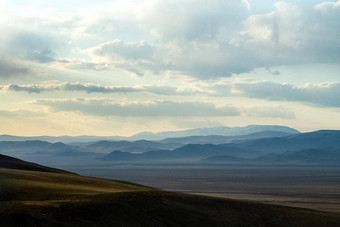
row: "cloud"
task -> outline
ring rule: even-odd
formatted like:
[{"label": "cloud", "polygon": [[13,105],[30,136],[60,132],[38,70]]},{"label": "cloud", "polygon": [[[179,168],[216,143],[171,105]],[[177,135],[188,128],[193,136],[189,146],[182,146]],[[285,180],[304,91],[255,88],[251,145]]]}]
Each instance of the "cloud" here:
[{"label": "cloud", "polygon": [[0,62],[0,78],[18,77],[24,75],[28,74],[32,71],[24,65],[21,64],[21,65],[17,63],[12,61],[8,61],[4,59],[1,59]]},{"label": "cloud", "polygon": [[290,111],[285,108],[281,106],[274,106],[276,107],[268,106],[258,106],[256,107],[248,108],[244,110],[245,114],[248,116],[252,117],[271,118],[291,119],[295,119],[295,115],[294,112]]},{"label": "cloud", "polygon": [[218,117],[237,116],[241,114],[235,107],[225,106],[218,107],[211,103],[195,102],[184,102],[162,101],[158,101],[127,103],[117,103],[109,99],[88,99],[76,98],[74,99],[39,100],[36,100],[32,103],[51,107],[53,111],[68,111],[79,112],[86,115],[109,116],[134,117]]},{"label": "cloud", "polygon": [[120,40],[116,39],[115,40],[104,43],[90,49],[88,51],[95,55],[102,56],[106,56],[110,58],[110,59],[123,58],[132,60],[145,59],[151,59],[153,50],[151,46],[144,41],[136,42],[132,42],[126,43]]},{"label": "cloud", "polygon": [[37,85],[38,84],[24,85],[12,84],[4,85],[0,85],[0,91],[7,92],[20,92],[37,93],[59,91],[79,92],[94,93],[135,93],[142,92],[154,94],[159,95],[196,95],[202,92],[194,88],[179,87],[165,86],[147,85],[127,86],[102,86],[97,84],[87,83],[70,83],[66,82],[60,83],[56,83],[49,83]]},{"label": "cloud", "polygon": [[0,117],[13,118],[21,118],[34,117],[38,117],[45,116],[45,114],[40,112],[36,112],[24,110],[0,110]]},{"label": "cloud", "polygon": [[239,116],[242,114],[251,117],[270,118],[295,119],[295,113],[282,106],[261,106],[236,108],[236,107],[224,105],[225,106],[217,106],[213,103],[199,102],[185,102],[163,101],[132,102],[122,103],[118,103],[111,99],[95,98],[74,98],[72,99],[48,99],[34,100],[29,103],[31,103],[50,107],[53,112],[62,112],[60,111],[77,112],[85,115],[104,116],[133,117],[146,118],[160,117],[163,118],[175,118],[174,122],[180,122],[182,118],[187,119],[185,122],[192,125],[216,125],[218,121],[205,120],[207,121],[197,120],[187,120],[193,118],[199,119],[203,117],[213,118],[218,117]]},{"label": "cloud", "polygon": [[340,102],[340,82],[327,82],[316,84],[308,83],[302,86],[296,86],[292,84],[284,83],[277,83],[270,81],[259,81],[247,79],[240,79],[232,81],[220,81],[213,83],[203,83],[203,85],[197,85],[200,89],[201,93],[208,96],[223,97],[243,97],[253,99],[258,99],[270,101],[284,101],[295,102],[322,107],[331,107],[340,108]]},{"label": "cloud", "polygon": [[284,84],[267,81],[241,80],[237,80],[234,82],[224,82],[191,84],[190,86],[182,86],[178,87],[172,86],[143,85],[129,86],[103,86],[98,84],[86,83],[82,83],[54,82],[42,84],[20,85],[16,84],[0,85],[0,91],[5,92],[20,92],[37,93],[58,91],[96,93],[108,94],[121,93],[146,93],[163,96],[176,96],[199,95],[214,97],[244,97],[254,99],[259,99],[271,101],[286,101],[297,102],[324,107],[340,107],[340,102],[338,98],[340,95],[340,82],[327,82],[319,84],[306,84],[300,87],[289,84]]},{"label": "cloud", "polygon": [[[340,34],[339,1],[321,3],[312,8],[300,8],[291,3],[276,2],[274,11],[262,14],[252,15],[248,0],[227,1],[213,0],[179,1],[146,0],[142,1],[128,0],[118,0],[99,4],[84,5],[82,9],[68,12],[50,8],[16,8],[17,14],[6,13],[4,17],[7,24],[0,24],[2,33],[6,34],[7,41],[1,40],[2,45],[6,47],[6,54],[18,60],[37,62],[43,65],[56,61],[66,67],[78,70],[90,69],[95,70],[104,70],[121,69],[140,76],[149,72],[162,75],[167,74],[190,76],[200,79],[217,79],[251,71],[256,68],[269,68],[275,66],[302,64],[338,63],[340,59]],[[280,73],[274,70],[273,74]]]},{"label": "cloud", "polygon": [[312,9],[301,9],[290,3],[281,2],[275,3],[275,10],[269,13],[249,16],[245,21],[243,31],[239,32],[239,35],[231,40],[231,44],[240,48],[244,48],[253,53],[257,58],[256,67],[268,67],[280,65],[302,64],[321,63],[335,63],[340,61],[340,42],[338,38],[340,34],[340,15],[340,7],[335,7],[340,1],[331,4],[325,3],[316,6]]},{"label": "cloud", "polygon": [[[177,0],[169,2],[158,0],[147,0],[142,2],[130,1],[117,1],[105,7],[96,8],[97,12],[95,16],[88,13],[84,20],[92,22],[82,24],[84,31],[93,31],[88,35],[95,35],[109,34],[116,39],[83,49],[82,53],[92,58],[91,59],[86,65],[91,69],[108,70],[115,68],[119,68],[140,76],[148,72],[156,74],[167,72],[174,74],[185,75],[205,79],[221,77],[251,70],[252,66],[238,64],[250,55],[227,43],[235,34],[248,14],[249,2],[244,0],[232,1],[225,1],[213,0],[208,2],[204,0],[192,1],[183,1]],[[126,37],[121,34],[129,34],[128,40],[135,36],[134,41],[125,41]],[[130,32],[122,29],[123,26],[131,28]]]},{"label": "cloud", "polygon": [[[100,64],[100,58],[107,64],[141,75],[148,71],[158,74],[163,71],[187,75],[201,79],[208,79],[222,77],[229,77],[233,75],[250,71],[255,68],[263,67],[268,69],[273,66],[297,64],[318,63],[334,63],[340,60],[339,26],[338,7],[340,1],[332,4],[321,4],[312,9],[301,9],[291,3],[277,2],[275,6],[275,10],[266,14],[250,15],[245,1],[211,1],[208,6],[206,1],[173,1],[169,2],[153,0],[139,5],[143,12],[135,21],[143,29],[147,28],[157,38],[157,42],[151,42],[140,41],[127,43],[121,40],[113,40],[88,49],[97,51],[88,52],[95,62]],[[278,75],[279,71],[274,71],[273,74]]]},{"label": "cloud", "polygon": [[256,82],[240,83],[236,83],[232,86],[236,91],[236,95],[250,98],[254,98],[267,100],[272,101],[289,101],[300,102],[319,106],[328,107],[340,107],[340,101],[338,97],[340,97],[340,82],[330,82],[319,84],[307,84],[301,87],[297,87],[290,84],[282,84],[266,81],[254,81]]},{"label": "cloud", "polygon": [[107,66],[111,66],[121,68],[134,73],[138,75],[143,75],[145,70],[157,71],[157,64],[160,64],[154,55],[154,47],[153,47],[144,41],[134,42],[125,42],[121,40],[115,39],[115,40],[103,43],[97,46],[82,51],[92,57],[93,61],[99,65],[105,64]]},{"label": "cloud", "polygon": [[273,75],[280,75],[281,74],[280,71],[277,70],[273,71],[268,67],[267,66],[266,71],[267,71]]},{"label": "cloud", "polygon": [[166,42],[179,41],[197,41],[208,42],[217,38],[222,32],[224,36],[229,34],[224,31],[229,31],[234,29],[240,24],[241,20],[247,16],[249,4],[248,1],[241,0],[231,1],[224,1],[214,0],[208,1],[204,0],[188,1],[175,0],[171,1],[154,0],[150,1],[144,1],[143,12],[141,19],[142,23],[154,33],[159,38]]},{"label": "cloud", "polygon": [[17,55],[21,55],[20,57],[24,59],[35,61],[42,63],[46,63],[55,61],[54,56],[55,54],[50,48],[54,46],[53,42],[53,38],[47,35],[39,34],[32,32],[21,32],[14,36],[11,45],[13,46],[12,51],[16,52]]}]

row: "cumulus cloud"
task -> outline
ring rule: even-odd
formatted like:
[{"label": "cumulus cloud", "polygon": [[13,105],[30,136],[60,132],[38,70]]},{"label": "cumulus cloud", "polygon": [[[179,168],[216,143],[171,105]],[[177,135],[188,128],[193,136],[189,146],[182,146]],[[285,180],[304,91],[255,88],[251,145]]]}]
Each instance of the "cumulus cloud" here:
[{"label": "cumulus cloud", "polygon": [[142,22],[158,37],[164,41],[183,40],[191,41],[198,40],[205,42],[218,38],[219,34],[228,35],[228,33],[223,33],[226,31],[234,30],[247,15],[249,4],[247,0],[225,1],[214,0],[208,1],[204,0],[188,1],[175,0],[171,1],[153,0],[151,1],[145,1],[143,8]]},{"label": "cumulus cloud", "polygon": [[132,42],[126,43],[120,40],[116,39],[115,40],[104,43],[90,49],[88,51],[92,54],[100,56],[106,56],[110,58],[111,59],[120,58],[124,58],[132,60],[145,59],[151,59],[153,50],[151,46],[144,41],[136,42]]},{"label": "cumulus cloud", "polygon": [[[273,66],[310,63],[337,63],[340,59],[340,33],[339,2],[325,2],[317,5],[313,8],[300,8],[291,3],[276,2],[274,11],[262,14],[252,15],[247,0],[227,1],[213,0],[209,2],[205,0],[185,1],[175,0],[171,1],[153,0],[136,1],[118,0],[89,8],[85,5],[81,10],[68,13],[52,9],[31,8],[23,10],[14,16],[6,13],[6,21],[12,21],[9,26],[0,25],[6,33],[11,34],[8,54],[18,58],[43,64],[56,61],[76,70],[88,69],[101,70],[122,69],[141,76],[148,72],[156,74],[168,73],[182,75],[187,75],[201,79],[215,79],[219,77],[229,77],[236,74],[248,72],[257,67],[269,68]],[[72,57],[77,59],[73,62],[64,60]],[[279,74],[275,70],[272,74]]]},{"label": "cumulus cloud", "polygon": [[335,7],[340,1],[333,3],[323,3],[314,7],[313,9],[301,9],[290,3],[281,2],[275,3],[275,10],[267,14],[252,15],[245,20],[243,31],[239,32],[238,36],[231,40],[231,44],[242,48],[246,48],[249,52],[253,52],[257,58],[257,67],[268,67],[276,65],[305,64],[303,63],[330,63],[339,62],[340,58],[339,49],[340,51],[340,42],[338,38],[340,30],[339,29],[339,8]]},{"label": "cumulus cloud", "polygon": [[76,98],[74,99],[36,100],[32,103],[51,107],[53,111],[72,111],[81,113],[86,115],[109,116],[136,117],[218,117],[237,116],[241,114],[235,107],[223,106],[218,107],[211,103],[197,102],[184,102],[162,101],[139,102],[123,103],[117,103],[109,99],[90,99]]},{"label": "cumulus cloud", "polygon": [[115,39],[115,40],[103,43],[97,46],[87,49],[83,51],[91,56],[95,63],[99,65],[104,63],[107,66],[111,66],[121,68],[134,73],[138,75],[143,75],[145,70],[149,70],[156,71],[159,64],[160,64],[154,55],[154,47],[153,47],[144,41],[134,42],[125,42],[121,40]]},{"label": "cumulus cloud", "polygon": [[[164,71],[183,74],[202,79],[225,77],[240,73],[247,72],[258,67],[270,68],[272,66],[294,64],[336,62],[340,61],[339,48],[340,48],[338,22],[338,2],[317,5],[312,9],[301,9],[291,3],[277,2],[274,11],[266,14],[252,15],[248,17],[247,4],[243,1],[212,1],[207,5],[207,1],[175,1],[167,2],[155,0],[141,6],[144,10],[136,22],[143,28],[149,28],[153,35],[157,36],[157,42],[147,44],[140,41],[133,43],[125,43],[121,41],[115,40],[90,48],[93,58],[107,57],[105,62],[141,75],[146,71],[157,73]],[[280,73],[274,70],[273,74],[277,75]],[[118,56],[120,60],[125,59],[125,61],[117,61]],[[105,51],[100,50],[105,46]]]}]

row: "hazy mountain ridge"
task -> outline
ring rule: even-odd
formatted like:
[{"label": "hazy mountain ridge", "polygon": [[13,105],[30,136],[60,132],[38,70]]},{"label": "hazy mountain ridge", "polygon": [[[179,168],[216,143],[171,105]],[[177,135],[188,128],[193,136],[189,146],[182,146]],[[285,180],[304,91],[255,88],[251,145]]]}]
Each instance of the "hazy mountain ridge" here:
[{"label": "hazy mountain ridge", "polygon": [[257,132],[249,134],[233,136],[212,135],[202,136],[191,136],[187,137],[169,138],[164,139],[159,141],[159,142],[166,143],[172,143],[193,144],[218,144],[236,142],[243,142],[246,140],[251,140],[264,138],[277,137],[287,136],[292,134],[292,133],[277,131],[259,131],[261,132]]},{"label": "hazy mountain ridge", "polygon": [[193,129],[181,131],[172,131],[155,133],[147,132],[140,133],[135,135],[129,138],[136,139],[140,139],[142,138],[150,140],[160,140],[168,138],[186,137],[195,136],[205,136],[209,135],[222,136],[234,136],[245,135],[265,131],[273,131],[284,132],[292,134],[301,133],[295,129],[286,126],[268,125],[251,125],[244,127],[226,127],[204,128]]},{"label": "hazy mountain ridge", "polygon": [[[173,150],[161,150],[151,151],[140,154],[127,154],[127,152],[113,152],[115,156],[108,154],[100,159],[104,161],[129,161],[133,162],[138,161],[188,161],[188,160],[195,161],[214,157],[223,159],[223,156],[227,156],[229,161],[232,156],[235,160],[242,161],[240,160],[253,162],[256,158],[261,159],[261,156],[270,154],[271,153],[280,154],[289,151],[291,152],[309,149],[320,149],[332,147],[340,147],[340,131],[323,130],[310,133],[285,136],[254,140],[237,143],[232,143],[215,145],[211,144],[188,144]],[[120,155],[125,158],[120,159]]]},{"label": "hazy mountain ridge", "polygon": [[[89,144],[85,146],[73,146],[59,142],[55,143],[51,143],[44,141],[0,141],[0,152],[20,158],[45,164],[52,163],[69,163],[88,164],[100,161],[122,162],[126,163],[151,162],[199,162],[203,160],[210,162],[219,157],[228,161],[234,160],[236,162],[242,161],[254,162],[256,158],[262,158],[270,163],[269,157],[271,153],[278,154],[283,154],[288,151],[292,152],[310,149],[323,149],[331,147],[337,148],[340,147],[340,130],[322,130],[316,132],[293,134],[288,134],[284,132],[270,131],[264,131],[240,136],[226,137],[216,136],[196,137],[174,138],[166,139],[162,141],[149,141],[145,140],[129,141],[100,141]],[[231,143],[213,144],[212,143],[200,144],[185,144],[185,142],[200,139],[201,137],[207,141],[216,140],[224,141],[226,139],[234,142]],[[275,160],[279,160],[279,162],[285,162],[284,157],[277,156]],[[261,138],[274,135],[277,136],[266,138]]]},{"label": "hazy mountain ridge", "polygon": [[340,148],[325,148],[323,149],[307,149],[296,151],[288,151],[282,154],[277,154],[273,153],[267,154],[254,158],[241,158],[234,156],[226,155],[216,156],[212,156],[201,160],[201,162],[208,163],[233,163],[237,162],[244,163],[260,163],[267,164],[284,163],[288,163],[295,164],[293,163],[314,164],[312,163],[319,164],[340,164]]},{"label": "hazy mountain ridge", "polygon": [[180,143],[162,143],[154,141],[143,140],[131,141],[126,141],[122,140],[124,141],[99,141],[91,144],[85,147],[85,150],[93,152],[99,152],[108,153],[112,151],[113,150],[118,150],[126,152],[137,153],[141,153],[153,150],[162,149],[173,149],[182,146],[182,144]]},{"label": "hazy mountain ridge", "polygon": [[0,141],[0,151],[6,153],[11,153],[34,154],[57,154],[63,152],[69,151],[78,152],[82,152],[81,148],[64,144],[60,142],[56,143],[50,143],[45,141],[35,140],[29,140],[25,141]]},{"label": "hazy mountain ridge", "polygon": [[232,136],[249,134],[257,132],[266,131],[273,131],[284,132],[292,134],[300,133],[297,130],[286,126],[270,125],[250,125],[245,127],[233,127],[235,128],[228,127],[200,128],[180,131],[158,132],[160,133],[145,132],[139,133],[129,137],[117,136],[73,136],[58,136],[60,137],[46,136],[26,137],[7,135],[0,135],[0,141],[16,141],[35,140],[39,140],[48,142],[53,143],[59,142],[66,143],[84,143],[102,141],[106,140],[109,141],[118,141],[125,140],[129,141],[144,140],[160,140],[173,137],[203,136],[212,135]]}]

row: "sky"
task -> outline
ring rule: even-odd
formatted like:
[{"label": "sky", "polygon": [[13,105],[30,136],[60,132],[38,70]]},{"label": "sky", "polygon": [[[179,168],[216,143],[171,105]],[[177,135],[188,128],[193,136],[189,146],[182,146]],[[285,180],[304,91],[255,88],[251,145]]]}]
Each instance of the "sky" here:
[{"label": "sky", "polygon": [[49,135],[92,135],[105,136],[114,135],[129,136],[142,131],[159,132],[204,127],[260,125],[285,125],[304,132],[322,129],[340,129],[340,1],[302,0],[296,1],[250,0],[84,0],[80,1],[24,0],[0,0],[0,134],[28,136]]}]

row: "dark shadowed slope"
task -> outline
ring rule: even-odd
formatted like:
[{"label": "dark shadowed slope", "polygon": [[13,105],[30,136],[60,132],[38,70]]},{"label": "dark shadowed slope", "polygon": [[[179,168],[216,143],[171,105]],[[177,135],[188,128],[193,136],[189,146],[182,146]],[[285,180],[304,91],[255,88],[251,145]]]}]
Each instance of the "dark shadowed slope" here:
[{"label": "dark shadowed slope", "polygon": [[64,173],[69,173],[69,172],[57,169],[44,166],[29,162],[24,161],[19,159],[4,155],[1,155],[0,153],[0,168],[13,169],[21,170],[40,171],[45,172]]},{"label": "dark shadowed slope", "polygon": [[112,226],[243,226],[254,226],[273,227],[277,226],[304,227],[340,226],[340,214],[323,212],[311,210],[263,204],[243,201],[205,197],[168,192],[131,183],[79,176],[79,175],[8,169],[0,168],[0,220],[1,226]]}]

